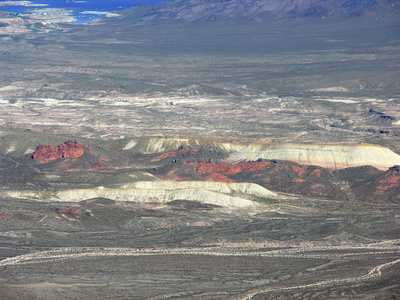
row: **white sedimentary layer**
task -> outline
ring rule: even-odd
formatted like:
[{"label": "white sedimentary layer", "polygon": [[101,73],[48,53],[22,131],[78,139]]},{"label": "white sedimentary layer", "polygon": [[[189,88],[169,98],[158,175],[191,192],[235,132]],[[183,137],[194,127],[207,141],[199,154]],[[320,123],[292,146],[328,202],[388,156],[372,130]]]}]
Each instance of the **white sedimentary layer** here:
[{"label": "white sedimentary layer", "polygon": [[256,202],[246,199],[246,195],[267,198],[276,196],[274,193],[256,184],[250,183],[236,183],[202,182],[190,181],[186,182],[166,181],[158,181],[154,182],[138,182],[119,188],[106,188],[102,187],[91,189],[76,189],[57,191],[2,191],[3,196],[32,199],[42,201],[78,202],[83,200],[102,197],[118,201],[149,202],[155,202],[164,203],[175,200],[189,200],[229,207],[236,208],[249,208],[259,206]]},{"label": "white sedimentary layer", "polygon": [[283,143],[281,144],[268,144],[254,143],[237,152],[231,154],[228,161],[235,162],[254,161],[258,159],[272,159],[292,161],[300,164],[309,165],[316,165],[335,170],[343,168],[370,165],[380,169],[385,170],[392,166],[400,164],[400,156],[392,151],[388,148],[377,145],[366,144],[354,145],[330,145],[308,144]]},{"label": "white sedimentary layer", "polygon": [[130,140],[125,146],[123,149],[123,150],[127,150],[131,149],[136,146],[137,142],[136,140]]},{"label": "white sedimentary layer", "polygon": [[276,196],[276,194],[268,190],[257,184],[251,183],[227,183],[223,182],[201,181],[141,181],[130,184],[123,186],[126,188],[130,188],[150,190],[156,190],[161,189],[168,190],[191,189],[202,189],[215,192],[227,194],[246,194],[255,196],[260,197],[267,197]]}]

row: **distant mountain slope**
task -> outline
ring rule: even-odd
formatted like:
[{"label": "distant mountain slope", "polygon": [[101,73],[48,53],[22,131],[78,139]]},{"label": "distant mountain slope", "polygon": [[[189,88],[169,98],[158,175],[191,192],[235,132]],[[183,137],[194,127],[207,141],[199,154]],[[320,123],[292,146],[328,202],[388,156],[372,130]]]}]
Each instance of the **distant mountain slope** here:
[{"label": "distant mountain slope", "polygon": [[399,1],[393,0],[368,0],[364,1],[348,0],[293,0],[289,1],[273,0],[261,0],[257,1],[249,0],[177,0],[170,2],[161,2],[153,6],[141,5],[125,11],[123,15],[139,22],[152,22],[160,20],[176,20],[184,22],[197,21],[240,20],[250,20],[258,22],[270,19],[277,19],[286,17],[299,18],[313,16],[319,17],[336,16],[361,16],[379,12],[381,14],[393,15],[400,7]]}]

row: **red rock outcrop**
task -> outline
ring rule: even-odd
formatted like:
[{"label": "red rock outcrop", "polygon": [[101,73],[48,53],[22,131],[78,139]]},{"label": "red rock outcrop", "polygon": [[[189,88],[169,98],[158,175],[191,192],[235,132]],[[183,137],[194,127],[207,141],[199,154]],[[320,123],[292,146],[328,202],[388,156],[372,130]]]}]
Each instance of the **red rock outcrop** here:
[{"label": "red rock outcrop", "polygon": [[191,163],[187,164],[193,166],[198,170],[196,171],[202,175],[212,173],[221,173],[227,175],[235,175],[243,171],[248,172],[260,171],[264,169],[271,164],[269,163],[271,162],[264,161],[260,162],[252,162],[236,164],[237,165],[226,164],[204,163],[205,162]]},{"label": "red rock outcrop", "polygon": [[237,182],[233,180],[228,178],[225,176],[221,174],[217,173],[212,173],[214,174],[211,174],[205,177],[205,178],[215,180],[213,181],[222,182]]},{"label": "red rock outcrop", "polygon": [[41,162],[41,163],[45,163],[54,161],[65,158],[76,158],[81,157],[84,153],[84,149],[88,146],[73,142],[66,142],[53,148],[51,145],[42,145],[38,146],[34,153],[33,152],[32,158]]}]

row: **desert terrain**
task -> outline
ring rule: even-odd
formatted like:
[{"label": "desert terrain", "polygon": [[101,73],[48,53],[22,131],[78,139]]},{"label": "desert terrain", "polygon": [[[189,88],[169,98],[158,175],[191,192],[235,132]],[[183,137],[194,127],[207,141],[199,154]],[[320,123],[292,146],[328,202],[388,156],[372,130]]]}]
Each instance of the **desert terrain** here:
[{"label": "desert terrain", "polygon": [[6,299],[400,299],[400,64],[399,7],[397,1],[374,1],[363,4],[346,1],[294,1],[284,4],[277,1],[214,1],[192,0],[138,6],[86,24],[73,24],[69,13],[40,7],[26,14],[1,13],[0,21],[0,293]]}]

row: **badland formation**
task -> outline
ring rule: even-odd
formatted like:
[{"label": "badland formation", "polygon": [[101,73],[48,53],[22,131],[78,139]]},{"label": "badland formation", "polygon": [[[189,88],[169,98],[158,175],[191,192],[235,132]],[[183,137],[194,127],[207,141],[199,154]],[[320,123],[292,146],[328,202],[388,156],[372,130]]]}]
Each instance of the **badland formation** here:
[{"label": "badland formation", "polygon": [[400,68],[399,1],[335,1],[313,0],[278,1],[177,0],[152,6],[142,5],[84,24],[73,24],[69,11],[36,8],[23,14],[0,13],[0,293],[7,299],[366,299],[396,299],[400,297],[399,275],[400,271],[400,97]]}]

